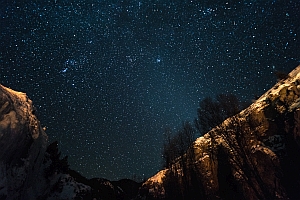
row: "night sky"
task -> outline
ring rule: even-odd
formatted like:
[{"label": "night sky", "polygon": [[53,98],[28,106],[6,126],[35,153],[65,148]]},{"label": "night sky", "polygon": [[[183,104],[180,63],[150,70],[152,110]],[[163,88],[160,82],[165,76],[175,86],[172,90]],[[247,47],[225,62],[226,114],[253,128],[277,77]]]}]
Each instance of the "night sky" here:
[{"label": "night sky", "polygon": [[203,98],[223,93],[232,93],[238,96],[241,100],[250,101],[257,95],[261,95],[276,83],[275,70],[289,72],[300,64],[300,1],[276,0],[270,1],[260,0],[229,1],[221,0],[193,1],[175,0],[171,1],[103,0],[36,0],[26,1],[0,0],[0,79],[2,84],[15,90],[26,92],[33,101],[42,126],[46,126],[50,142],[57,140],[62,154],[68,156],[70,166],[88,178],[101,177],[113,180],[124,178],[130,178],[134,175],[148,177],[154,174],[162,167],[161,150],[164,128],[169,127],[176,129],[186,120],[193,121],[199,103]]}]

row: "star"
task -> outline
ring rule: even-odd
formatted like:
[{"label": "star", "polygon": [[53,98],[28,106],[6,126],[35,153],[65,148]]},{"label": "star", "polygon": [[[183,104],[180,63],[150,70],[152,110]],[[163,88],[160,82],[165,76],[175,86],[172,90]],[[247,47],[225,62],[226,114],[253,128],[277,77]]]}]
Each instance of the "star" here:
[{"label": "star", "polygon": [[0,72],[2,84],[16,90],[26,92],[38,109],[39,118],[49,137],[49,142],[58,141],[62,155],[68,155],[69,166],[88,178],[99,177],[115,180],[123,178],[130,178],[134,174],[149,177],[161,168],[161,152],[164,128],[169,127],[175,131],[179,129],[183,121],[194,121],[200,101],[206,97],[213,97],[221,93],[233,93],[243,101],[251,101],[254,96],[261,95],[277,81],[273,71],[288,72],[300,64],[299,39],[297,29],[300,25],[299,1],[231,1],[225,2],[214,0],[208,2],[192,1],[159,1],[152,3],[137,1],[73,1],[67,0],[48,2],[39,1],[14,3],[10,0],[1,5],[0,48]]}]

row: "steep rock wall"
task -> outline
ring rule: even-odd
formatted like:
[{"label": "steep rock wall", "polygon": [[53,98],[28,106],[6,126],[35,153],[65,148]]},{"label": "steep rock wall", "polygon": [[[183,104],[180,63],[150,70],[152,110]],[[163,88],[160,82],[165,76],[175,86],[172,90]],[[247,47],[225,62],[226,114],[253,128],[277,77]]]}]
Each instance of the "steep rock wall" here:
[{"label": "steep rock wall", "polygon": [[[147,190],[147,196],[151,198],[153,197],[168,198],[167,193],[168,182],[175,173],[178,184],[189,184],[195,188],[195,183],[202,189],[201,193],[193,193],[203,198],[212,199],[283,199],[299,197],[300,193],[300,176],[298,172],[300,168],[300,156],[300,116],[300,66],[290,72],[286,80],[281,80],[273,87],[246,109],[242,111],[237,115],[226,120],[222,124],[196,140],[185,156],[193,154],[193,159],[186,160],[184,167],[180,160],[169,169],[165,169],[146,181],[143,186],[143,191]],[[184,192],[187,191],[187,187],[181,186],[177,188],[182,191],[177,194],[184,196]],[[199,182],[190,182],[196,177]],[[192,177],[188,169],[193,169]],[[197,198],[195,195],[189,199]]]},{"label": "steep rock wall", "polygon": [[34,114],[34,109],[31,100],[27,97],[25,93],[17,92],[0,85],[0,144],[1,148],[0,153],[0,197],[10,199],[15,199],[28,198],[40,189],[44,180],[40,180],[41,166],[43,161],[47,143],[47,136],[42,129],[39,122]]},{"label": "steep rock wall", "polygon": [[70,169],[66,160],[60,158],[58,150],[55,142],[48,146],[47,142],[48,138],[41,126],[39,121],[35,115],[35,110],[30,99],[24,93],[15,91],[4,86],[0,85],[0,199],[14,200],[17,199],[31,200],[40,199],[46,199],[50,200],[55,199],[100,199],[104,200],[127,199],[126,195],[122,189],[118,186],[119,182],[113,184],[108,180],[97,178],[91,179],[87,179],[75,171]]}]

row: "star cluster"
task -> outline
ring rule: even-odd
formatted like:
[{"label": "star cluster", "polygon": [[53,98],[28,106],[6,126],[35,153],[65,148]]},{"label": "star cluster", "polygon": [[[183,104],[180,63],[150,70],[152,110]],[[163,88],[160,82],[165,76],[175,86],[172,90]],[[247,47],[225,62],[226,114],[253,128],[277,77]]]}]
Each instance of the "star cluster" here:
[{"label": "star cluster", "polygon": [[285,1],[277,0],[270,1],[238,0],[225,1],[221,0],[203,1],[143,1],[131,0],[115,1],[77,0],[5,1],[1,2],[0,15],[0,68],[1,84],[26,93],[33,101],[37,109],[42,125],[47,127],[47,133],[51,141],[57,140],[62,153],[69,156],[70,166],[88,178],[99,177],[111,179],[130,178],[134,175],[149,177],[161,168],[161,148],[164,128],[169,127],[177,128],[184,120],[192,121],[196,116],[196,110],[201,99],[221,93],[233,93],[242,100],[249,101],[256,95],[260,95],[276,82],[275,70],[289,72],[300,63],[300,12],[300,2],[296,0]]}]

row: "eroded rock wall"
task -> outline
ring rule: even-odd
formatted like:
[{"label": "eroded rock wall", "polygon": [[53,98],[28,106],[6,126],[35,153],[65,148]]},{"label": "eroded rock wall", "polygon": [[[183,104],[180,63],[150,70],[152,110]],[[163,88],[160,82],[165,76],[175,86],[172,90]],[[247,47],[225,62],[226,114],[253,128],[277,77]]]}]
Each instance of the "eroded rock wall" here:
[{"label": "eroded rock wall", "polygon": [[27,97],[25,93],[17,92],[0,85],[0,144],[1,148],[0,153],[0,196],[10,199],[19,199],[27,197],[34,194],[39,188],[43,182],[38,182],[40,181],[41,166],[43,161],[47,143],[47,136],[42,129],[35,115],[31,100]]},{"label": "eroded rock wall", "polygon": [[118,185],[114,186],[110,181],[102,179],[87,179],[75,171],[70,169],[66,159],[61,159],[55,142],[48,146],[47,142],[48,138],[35,115],[35,110],[30,99],[24,93],[15,91],[0,85],[0,199],[14,200],[19,199],[29,200],[42,199],[100,199],[104,200],[129,199],[124,192]]},{"label": "eroded rock wall", "polygon": [[[272,88],[263,95],[254,103],[237,115],[226,120],[222,124],[196,140],[191,148],[194,155],[193,163],[188,163],[187,166],[193,166],[200,181],[199,185],[203,188],[202,196],[211,199],[228,199],[233,198],[225,195],[229,193],[233,195],[235,199],[282,199],[293,198],[300,195],[299,173],[300,167],[299,161],[300,145],[300,65],[288,75],[287,79],[281,80]],[[173,170],[170,168],[163,171],[164,177],[158,181],[154,178],[158,176],[151,177],[143,186],[143,190],[147,189],[152,192],[155,188],[161,188],[160,191],[164,191],[163,195],[169,191],[165,190],[165,180],[168,180],[169,171]],[[179,182],[183,181],[185,175],[179,176]],[[149,197],[153,194],[147,193]],[[160,195],[151,192],[157,196]]]}]

